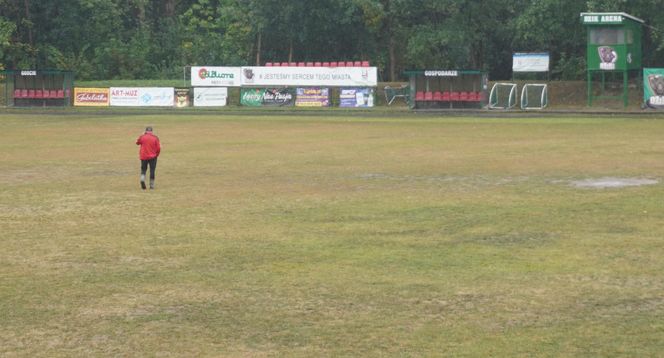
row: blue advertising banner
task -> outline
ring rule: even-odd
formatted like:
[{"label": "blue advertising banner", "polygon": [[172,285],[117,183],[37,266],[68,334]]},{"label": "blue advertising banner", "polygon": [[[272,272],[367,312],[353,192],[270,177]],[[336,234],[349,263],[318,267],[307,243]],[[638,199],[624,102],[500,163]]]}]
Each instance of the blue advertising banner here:
[{"label": "blue advertising banner", "polygon": [[344,107],[365,108],[374,107],[374,92],[373,88],[342,88],[340,92],[340,107]]}]

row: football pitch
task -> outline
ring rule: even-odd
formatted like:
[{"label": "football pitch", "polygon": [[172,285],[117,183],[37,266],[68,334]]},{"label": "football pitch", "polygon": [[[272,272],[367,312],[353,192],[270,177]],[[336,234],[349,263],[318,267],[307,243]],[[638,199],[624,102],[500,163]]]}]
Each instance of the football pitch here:
[{"label": "football pitch", "polygon": [[[348,356],[659,356],[664,349],[664,117],[592,117],[488,118],[405,114],[388,117],[353,112],[330,115],[157,113],[25,113],[0,114],[0,356],[88,357],[93,356],[276,356],[295,357]],[[148,124],[163,142],[154,192],[140,190],[138,149],[134,142]]]}]

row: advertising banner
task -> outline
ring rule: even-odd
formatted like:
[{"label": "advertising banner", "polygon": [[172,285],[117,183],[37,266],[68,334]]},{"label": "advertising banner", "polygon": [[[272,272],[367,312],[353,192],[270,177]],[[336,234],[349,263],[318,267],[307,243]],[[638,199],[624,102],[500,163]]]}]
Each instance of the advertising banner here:
[{"label": "advertising banner", "polygon": [[204,107],[227,106],[228,88],[224,87],[194,87],[194,107]]},{"label": "advertising banner", "polygon": [[263,97],[263,106],[291,106],[294,104],[295,96],[295,88],[269,88],[265,89]]},{"label": "advertising banner", "polygon": [[341,89],[340,96],[340,107],[358,107],[363,108],[374,107],[374,90],[371,88],[347,88],[345,89]]},{"label": "advertising banner", "polygon": [[291,106],[294,104],[295,94],[295,90],[292,88],[275,88],[261,89],[249,88],[247,89],[243,88],[241,92],[241,105],[250,106]]},{"label": "advertising banner", "polygon": [[264,91],[266,90],[262,89],[248,89],[242,88],[241,93],[240,104],[244,106],[262,106]]},{"label": "advertising banner", "polygon": [[644,88],[644,102],[648,107],[658,109],[664,109],[664,68],[643,68]]},{"label": "advertising banner", "polygon": [[242,86],[308,86],[312,87],[345,86],[375,87],[377,84],[377,67],[266,67],[242,67],[241,82]]},{"label": "advertising banner", "polygon": [[174,103],[174,87],[142,87],[138,88],[126,87],[110,87],[110,106],[165,106],[172,107]]},{"label": "advertising banner", "polygon": [[230,67],[208,66],[191,66],[191,87],[212,87],[214,86],[219,87],[239,87],[241,84],[241,67]]},{"label": "advertising banner", "polygon": [[549,63],[550,59],[548,53],[513,53],[513,72],[549,72]]},{"label": "advertising banner", "polygon": [[329,88],[296,88],[296,95],[295,106],[300,107],[329,107]]},{"label": "advertising banner", "polygon": [[[615,47],[609,46],[600,46],[597,48],[599,60],[599,68],[602,70],[616,70],[616,63],[618,62],[619,58],[618,52],[617,52]],[[620,69],[624,68],[624,66],[620,66]]]},{"label": "advertising banner", "polygon": [[177,108],[182,108],[191,106],[190,101],[190,92],[189,88],[175,88],[175,101],[174,106]]},{"label": "advertising banner", "polygon": [[86,88],[74,87],[74,106],[109,106],[109,88]]}]

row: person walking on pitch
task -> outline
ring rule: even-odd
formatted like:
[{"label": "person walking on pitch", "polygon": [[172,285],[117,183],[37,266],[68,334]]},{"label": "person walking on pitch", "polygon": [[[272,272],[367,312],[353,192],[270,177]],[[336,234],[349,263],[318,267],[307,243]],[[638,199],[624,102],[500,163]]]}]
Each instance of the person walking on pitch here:
[{"label": "person walking on pitch", "polygon": [[150,168],[150,189],[154,189],[155,175],[157,159],[160,154],[161,147],[159,139],[156,135],[153,134],[153,128],[149,126],[145,128],[145,133],[137,139],[136,144],[140,146],[139,157],[141,161],[141,169],[140,184],[142,189],[145,190],[146,188],[145,178],[148,167]]}]

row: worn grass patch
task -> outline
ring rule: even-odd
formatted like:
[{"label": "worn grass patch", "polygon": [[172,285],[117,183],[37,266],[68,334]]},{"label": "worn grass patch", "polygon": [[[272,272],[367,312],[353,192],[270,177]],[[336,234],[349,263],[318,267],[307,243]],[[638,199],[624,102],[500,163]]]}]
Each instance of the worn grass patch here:
[{"label": "worn grass patch", "polygon": [[[31,115],[27,112],[1,116],[0,130],[0,356],[620,356],[658,356],[664,349],[664,228],[664,185],[664,121],[657,119],[590,118],[488,119],[408,116],[388,118],[352,116],[184,115]],[[157,189],[150,193],[139,190],[136,138],[147,124],[153,125],[164,146],[157,170]],[[570,184],[596,178],[646,178],[649,185],[611,186],[593,191]]]}]

